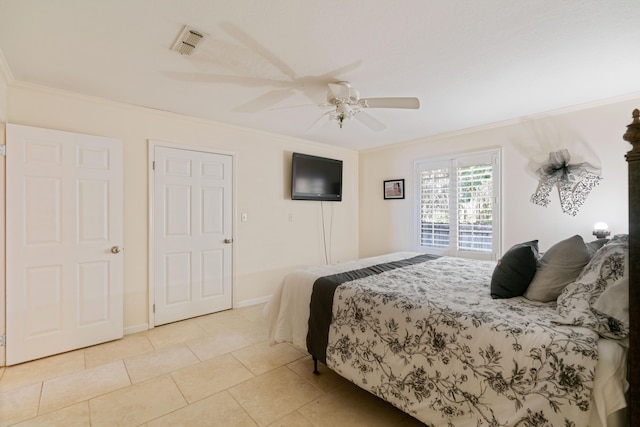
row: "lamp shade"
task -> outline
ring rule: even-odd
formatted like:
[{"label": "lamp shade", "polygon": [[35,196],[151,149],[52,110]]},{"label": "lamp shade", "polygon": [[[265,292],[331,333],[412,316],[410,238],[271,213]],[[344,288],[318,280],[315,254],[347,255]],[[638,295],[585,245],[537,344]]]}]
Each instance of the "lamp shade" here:
[{"label": "lamp shade", "polygon": [[593,229],[593,233],[592,234],[596,236],[599,239],[604,238],[610,235],[610,232],[607,224],[603,222],[598,222],[594,225]]}]

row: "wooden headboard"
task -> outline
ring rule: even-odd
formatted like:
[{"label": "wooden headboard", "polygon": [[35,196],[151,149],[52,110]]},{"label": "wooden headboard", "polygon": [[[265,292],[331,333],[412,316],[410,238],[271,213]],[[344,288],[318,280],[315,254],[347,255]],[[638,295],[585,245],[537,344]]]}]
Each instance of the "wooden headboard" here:
[{"label": "wooden headboard", "polygon": [[628,167],[629,196],[628,200],[629,208],[629,298],[630,333],[629,340],[630,344],[629,357],[629,380],[630,384],[629,395],[629,408],[630,426],[640,425],[640,232],[640,111],[636,109],[632,112],[633,122],[627,126],[627,131],[622,138],[632,144],[632,148],[626,155]]}]

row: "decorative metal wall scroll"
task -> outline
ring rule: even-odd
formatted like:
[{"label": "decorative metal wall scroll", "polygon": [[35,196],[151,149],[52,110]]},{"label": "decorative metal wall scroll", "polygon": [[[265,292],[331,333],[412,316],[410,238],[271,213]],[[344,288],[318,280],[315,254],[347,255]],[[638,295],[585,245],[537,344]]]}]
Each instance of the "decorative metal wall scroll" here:
[{"label": "decorative metal wall scroll", "polygon": [[599,170],[587,162],[575,164],[569,164],[570,156],[567,149],[550,153],[548,161],[539,168],[536,172],[540,178],[537,190],[531,197],[531,203],[546,207],[550,201],[549,195],[553,187],[557,186],[560,198],[562,212],[575,216],[584,203],[591,190],[600,183],[602,177],[598,175]]}]

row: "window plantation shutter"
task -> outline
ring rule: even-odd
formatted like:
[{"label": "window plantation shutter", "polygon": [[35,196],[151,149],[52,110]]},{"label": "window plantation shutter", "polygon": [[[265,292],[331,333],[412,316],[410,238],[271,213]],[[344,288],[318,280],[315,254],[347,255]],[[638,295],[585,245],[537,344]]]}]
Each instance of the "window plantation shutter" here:
[{"label": "window plantation shutter", "polygon": [[491,252],[492,246],[493,217],[492,213],[493,203],[493,168],[491,164],[483,164],[457,168],[457,206],[458,240],[458,250],[485,252]]},{"label": "window plantation shutter", "polygon": [[496,259],[499,252],[499,189],[500,175],[499,160],[500,154],[499,150],[467,154],[452,158],[443,158],[416,162],[416,175],[418,182],[418,249],[430,253],[488,259]]},{"label": "window plantation shutter", "polygon": [[450,173],[448,168],[440,168],[442,169],[427,170],[421,171],[421,198],[420,206],[421,226],[420,241],[421,246],[430,246],[438,248],[445,248],[449,247],[450,243],[449,235],[450,231],[450,212],[449,205],[450,181],[449,177]]}]

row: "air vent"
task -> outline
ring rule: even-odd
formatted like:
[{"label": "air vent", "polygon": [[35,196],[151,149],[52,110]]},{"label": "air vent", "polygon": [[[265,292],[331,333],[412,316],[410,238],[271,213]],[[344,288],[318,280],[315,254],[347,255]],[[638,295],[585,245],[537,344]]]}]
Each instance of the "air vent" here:
[{"label": "air vent", "polygon": [[178,38],[172,49],[182,54],[188,55],[192,54],[197,45],[204,37],[204,33],[187,26],[186,25]]}]

